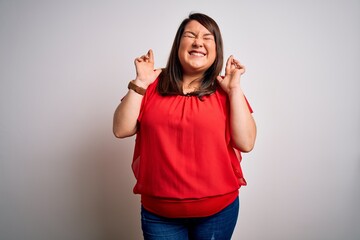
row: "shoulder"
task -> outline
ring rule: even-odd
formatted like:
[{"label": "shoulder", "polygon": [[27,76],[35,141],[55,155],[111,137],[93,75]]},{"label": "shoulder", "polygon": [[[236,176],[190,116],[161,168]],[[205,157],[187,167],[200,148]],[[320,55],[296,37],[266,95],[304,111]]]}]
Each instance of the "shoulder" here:
[{"label": "shoulder", "polygon": [[[227,99],[228,97],[227,93],[225,92],[217,81],[218,80],[214,80],[217,82],[215,82],[216,86],[215,94],[224,99]],[[220,76],[223,77],[225,76]]]},{"label": "shoulder", "polygon": [[215,98],[217,98],[224,104],[226,104],[228,100],[228,96],[226,92],[219,86],[218,85],[213,95],[217,97]]},{"label": "shoulder", "polygon": [[157,86],[159,81],[159,77],[158,77],[153,81],[155,82],[153,82],[149,85],[147,89],[152,89],[157,87],[155,86]]},{"label": "shoulder", "polygon": [[159,80],[159,78],[156,78],[153,83],[150,84],[146,90],[145,95],[145,97],[148,97],[154,94],[156,91]]}]

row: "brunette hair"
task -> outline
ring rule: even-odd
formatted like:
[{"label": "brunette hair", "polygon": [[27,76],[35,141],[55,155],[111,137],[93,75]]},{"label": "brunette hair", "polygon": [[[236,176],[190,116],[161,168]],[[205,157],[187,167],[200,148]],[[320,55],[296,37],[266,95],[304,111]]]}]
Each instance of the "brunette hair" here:
[{"label": "brunette hair", "polygon": [[205,27],[209,32],[213,34],[216,46],[216,58],[214,62],[206,71],[201,81],[201,87],[196,91],[189,94],[198,96],[201,100],[202,96],[208,95],[214,92],[218,86],[216,78],[221,72],[223,64],[223,44],[220,29],[215,21],[207,15],[199,13],[191,13],[189,17],[183,20],[179,27],[175,36],[168,61],[166,67],[159,76],[159,82],[157,86],[157,91],[162,95],[183,95],[182,84],[182,67],[178,55],[178,51],[183,33],[186,26],[190,21],[195,20]]}]

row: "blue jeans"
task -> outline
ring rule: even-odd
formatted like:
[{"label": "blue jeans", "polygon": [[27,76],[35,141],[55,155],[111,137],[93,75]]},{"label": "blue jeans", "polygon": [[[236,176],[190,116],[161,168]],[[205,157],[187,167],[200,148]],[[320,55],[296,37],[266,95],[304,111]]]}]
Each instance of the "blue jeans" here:
[{"label": "blue jeans", "polygon": [[142,207],[141,210],[141,221],[144,239],[147,240],[230,240],[236,224],[239,211],[239,198],[236,198],[234,202],[221,211],[209,217],[189,218],[167,218],[156,215],[148,211]]}]

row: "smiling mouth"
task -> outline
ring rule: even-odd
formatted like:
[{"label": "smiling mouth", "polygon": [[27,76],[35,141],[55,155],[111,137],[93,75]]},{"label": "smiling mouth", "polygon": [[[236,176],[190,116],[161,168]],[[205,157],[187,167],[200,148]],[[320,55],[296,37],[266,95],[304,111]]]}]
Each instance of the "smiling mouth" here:
[{"label": "smiling mouth", "polygon": [[206,56],[206,54],[202,52],[196,51],[190,51],[189,54],[193,56],[197,56],[202,57]]}]

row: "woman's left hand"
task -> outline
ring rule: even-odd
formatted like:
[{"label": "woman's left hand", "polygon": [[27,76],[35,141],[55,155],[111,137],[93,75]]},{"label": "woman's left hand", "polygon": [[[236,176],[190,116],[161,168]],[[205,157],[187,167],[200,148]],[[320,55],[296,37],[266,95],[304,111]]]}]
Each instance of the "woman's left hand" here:
[{"label": "woman's left hand", "polygon": [[223,90],[229,94],[232,90],[239,89],[240,89],[240,78],[243,73],[245,73],[245,67],[237,60],[231,55],[228,59],[226,63],[225,71],[225,75],[224,77],[220,76],[217,77],[219,84]]}]

